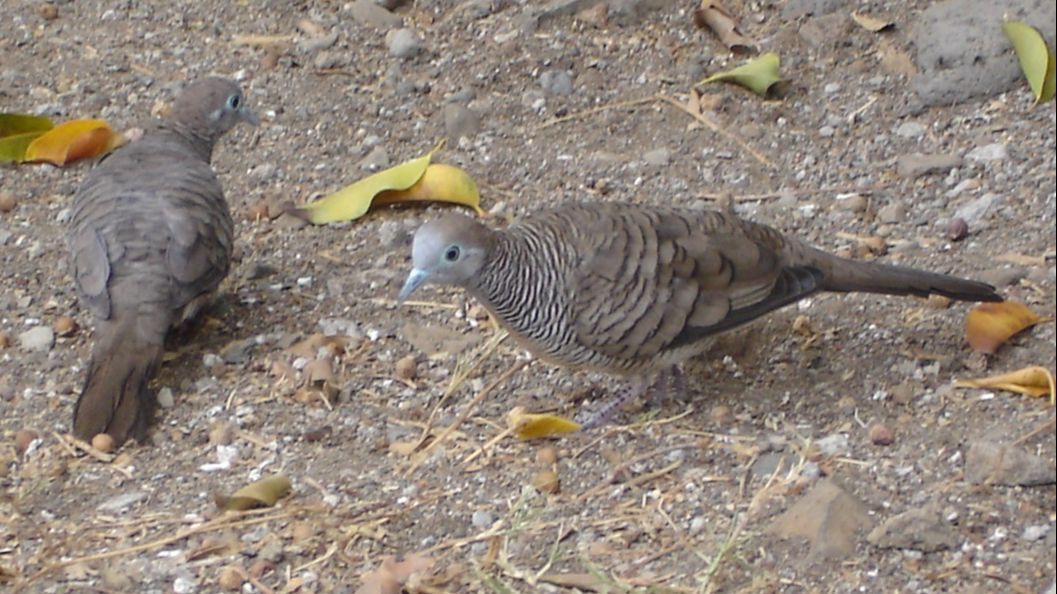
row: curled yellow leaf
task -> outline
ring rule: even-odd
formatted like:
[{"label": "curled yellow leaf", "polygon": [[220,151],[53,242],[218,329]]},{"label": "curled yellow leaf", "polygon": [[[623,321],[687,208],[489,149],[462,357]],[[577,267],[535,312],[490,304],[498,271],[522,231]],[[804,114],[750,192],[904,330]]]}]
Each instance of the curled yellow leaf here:
[{"label": "curled yellow leaf", "polygon": [[983,378],[957,381],[955,386],[962,388],[977,388],[1002,390],[1021,394],[1036,398],[1047,396],[1051,405],[1057,403],[1057,390],[1053,374],[1047,369],[1037,366],[1031,366],[1007,373]]},{"label": "curled yellow leaf", "polygon": [[450,165],[430,164],[434,150],[426,155],[400,164],[362,179],[314,202],[293,209],[292,213],[314,224],[323,224],[340,221],[354,220],[364,215],[372,205],[377,205],[416,201],[438,201],[462,204],[480,211],[478,189],[472,178],[459,168]]},{"label": "curled yellow leaf", "polygon": [[712,75],[704,79],[698,84],[702,85],[720,81],[729,81],[744,87],[761,96],[765,96],[771,87],[782,80],[779,74],[780,59],[777,53],[768,52],[734,69]]},{"label": "curled yellow leaf", "polygon": [[32,141],[25,150],[24,161],[50,163],[57,166],[62,166],[78,160],[102,155],[119,146],[123,141],[122,136],[113,131],[104,120],[94,119],[67,121],[49,130]]},{"label": "curled yellow leaf", "polygon": [[513,426],[518,437],[523,440],[530,440],[548,438],[580,430],[580,424],[556,415],[528,413],[519,407],[511,411],[507,416],[508,425]]},{"label": "curled yellow leaf", "polygon": [[1041,318],[1026,306],[1013,300],[994,303],[983,303],[974,307],[966,317],[966,339],[974,350],[989,354],[994,353],[1003,343],[1016,334],[1040,322]]},{"label": "curled yellow leaf", "polygon": [[1018,21],[1005,21],[1002,27],[1005,34],[1012,43],[1022,70],[1036,99],[1036,105],[1054,98],[1057,87],[1057,60],[1052,49],[1037,30],[1026,23]]},{"label": "curled yellow leaf", "polygon": [[231,496],[223,499],[220,505],[225,511],[234,511],[252,509],[262,507],[271,507],[282,497],[290,491],[292,487],[290,480],[286,477],[281,475],[272,475],[254,482],[238,490]]},{"label": "curled yellow leaf", "polygon": [[14,113],[0,113],[0,163],[7,162],[22,162],[27,148],[34,140],[53,127],[51,120],[45,117]]}]

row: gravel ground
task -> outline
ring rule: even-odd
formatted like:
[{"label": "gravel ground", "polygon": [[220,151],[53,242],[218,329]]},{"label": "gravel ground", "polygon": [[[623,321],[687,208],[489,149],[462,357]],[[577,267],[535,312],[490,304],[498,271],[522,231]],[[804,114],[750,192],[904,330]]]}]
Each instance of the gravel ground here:
[{"label": "gravel ground", "polygon": [[[605,429],[540,444],[502,436],[506,414],[516,406],[573,416],[621,385],[608,377],[551,368],[502,341],[480,308],[458,291],[424,290],[420,302],[397,309],[393,299],[407,270],[410,233],[445,206],[384,209],[349,224],[310,228],[277,213],[279,203],[312,200],[379,168],[413,158],[449,136],[440,158],[475,176],[495,223],[569,200],[613,200],[728,208],[841,253],[985,279],[1043,315],[1054,315],[1057,138],[1053,103],[1035,107],[1025,85],[974,87],[973,97],[934,102],[923,99],[933,69],[916,51],[940,12],[932,1],[726,2],[762,50],[779,52],[786,83],[779,98],[764,100],[733,86],[708,86],[697,100],[708,126],[661,97],[685,106],[694,81],[739,62],[692,22],[693,2],[639,1],[529,3],[500,0],[441,0],[382,9],[371,1],[143,2],[5,0],[0,19],[0,110],[107,119],[119,129],[135,128],[163,110],[184,81],[213,72],[240,79],[264,123],[232,132],[213,159],[238,222],[235,266],[202,328],[171,352],[156,381],[163,407],[149,443],[128,445],[114,456],[87,455],[64,439],[91,345],[91,320],[75,301],[62,241],[70,201],[88,166],[0,168],[0,191],[15,203],[0,216],[0,580],[26,592],[354,592],[385,557],[418,554],[433,563],[407,586],[411,592],[1045,592],[1055,576],[1055,412],[1046,402],[1001,392],[953,389],[952,381],[1036,365],[1055,369],[1055,325],[1043,323],[987,357],[971,353],[962,334],[967,306],[871,296],[821,295],[723,339],[711,355],[687,364],[687,391],[655,410],[630,407]],[[218,513],[214,499],[271,472],[290,477],[294,491],[274,508],[233,517]],[[894,29],[872,34],[849,19],[850,8],[895,22]],[[949,240],[951,219],[967,221],[968,237]]]}]

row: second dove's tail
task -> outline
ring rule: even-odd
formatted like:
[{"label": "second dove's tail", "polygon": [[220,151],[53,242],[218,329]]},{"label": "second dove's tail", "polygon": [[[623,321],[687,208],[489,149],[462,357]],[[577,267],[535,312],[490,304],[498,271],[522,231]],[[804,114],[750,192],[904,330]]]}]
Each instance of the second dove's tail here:
[{"label": "second dove's tail", "polygon": [[107,433],[118,446],[131,437],[142,437],[151,419],[155,403],[154,396],[147,386],[157,370],[164,351],[164,336],[145,338],[132,315],[125,318],[101,324],[97,329],[96,339],[85,383],[74,410],[73,431],[79,439],[90,440],[98,433]]}]

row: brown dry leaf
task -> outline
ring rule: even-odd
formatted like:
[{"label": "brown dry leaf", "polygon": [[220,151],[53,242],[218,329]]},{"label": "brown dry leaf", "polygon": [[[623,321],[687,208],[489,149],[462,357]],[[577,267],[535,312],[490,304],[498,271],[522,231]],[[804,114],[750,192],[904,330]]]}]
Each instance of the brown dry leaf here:
[{"label": "brown dry leaf", "polygon": [[82,159],[98,156],[109,152],[123,143],[123,137],[112,129],[105,121],[96,119],[66,121],[33,140],[26,149],[24,161],[37,162],[45,162],[60,166]]},{"label": "brown dry leaf", "polygon": [[961,388],[981,388],[1003,390],[1021,394],[1036,398],[1047,396],[1051,405],[1057,404],[1057,390],[1053,374],[1047,369],[1037,366],[1031,366],[1007,373],[983,378],[957,381],[955,386]]},{"label": "brown dry leaf", "polygon": [[507,419],[509,426],[514,427],[519,438],[523,440],[530,440],[554,437],[562,434],[574,432],[580,430],[580,424],[556,415],[527,413],[520,406],[507,413]]},{"label": "brown dry leaf", "polygon": [[711,29],[725,46],[732,52],[738,54],[755,52],[755,44],[741,33],[735,20],[726,8],[716,0],[702,0],[700,6],[694,13],[694,22],[698,27]]},{"label": "brown dry leaf", "polygon": [[1025,305],[1011,300],[997,303],[983,303],[974,307],[966,317],[966,337],[973,350],[991,355],[1005,342],[1014,335],[1043,320]]},{"label": "brown dry leaf", "polygon": [[282,497],[288,493],[292,487],[290,480],[286,477],[281,475],[273,475],[254,482],[240,489],[229,498],[225,499],[222,506],[225,511],[234,511],[252,509],[260,507],[271,507]]},{"label": "brown dry leaf", "polygon": [[862,14],[856,12],[852,12],[851,17],[859,26],[871,32],[879,32],[891,30],[895,26],[893,22]]},{"label": "brown dry leaf", "polygon": [[393,556],[385,557],[378,568],[368,573],[364,578],[360,587],[356,590],[356,594],[401,594],[404,585],[414,576],[428,571],[433,566],[433,560],[417,553],[413,553],[401,559]]}]

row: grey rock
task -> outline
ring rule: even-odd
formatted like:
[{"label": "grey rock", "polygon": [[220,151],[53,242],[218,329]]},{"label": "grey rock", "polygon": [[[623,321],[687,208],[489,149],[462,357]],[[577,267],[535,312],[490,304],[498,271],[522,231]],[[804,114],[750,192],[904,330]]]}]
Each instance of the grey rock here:
[{"label": "grey rock", "polygon": [[1032,542],[1040,540],[1047,536],[1051,529],[1049,525],[1033,525],[1025,528],[1021,538],[1027,541]]},{"label": "grey rock", "polygon": [[849,440],[847,435],[839,433],[835,433],[822,438],[816,441],[816,446],[821,454],[825,456],[835,456],[847,454],[849,450]]},{"label": "grey rock", "polygon": [[329,50],[318,53],[313,60],[313,65],[316,69],[325,70],[339,68],[346,65],[346,59],[344,53]]},{"label": "grey rock", "polygon": [[987,193],[958,208],[955,213],[955,218],[961,218],[965,220],[970,229],[978,229],[982,227],[984,222],[989,216],[994,209],[1004,201],[1001,196],[993,193]]},{"label": "grey rock", "polygon": [[973,97],[988,96],[1006,91],[1023,82],[1016,57],[1000,26],[1004,19],[1025,21],[1040,31],[1050,47],[1054,46],[1057,23],[1057,5],[1047,0],[949,0],[934,4],[921,14],[913,35],[917,54],[916,59],[920,74],[913,82],[913,88],[927,106],[957,103]]},{"label": "grey rock", "polygon": [[905,138],[918,138],[924,135],[926,130],[925,126],[917,122],[904,122],[895,131],[896,135]]},{"label": "grey rock", "polygon": [[648,151],[642,155],[642,158],[647,164],[655,166],[667,166],[670,162],[671,157],[670,152],[668,149],[662,147]]},{"label": "grey rock", "polygon": [[894,516],[886,520],[867,536],[867,541],[876,547],[885,548],[908,549],[928,553],[950,549],[956,546],[960,539],[951,525],[943,519],[938,511],[928,508],[917,508]]},{"label": "grey rock", "polygon": [[252,338],[236,340],[230,342],[221,349],[219,355],[224,362],[231,364],[241,364],[248,361],[252,352],[256,346],[256,341]]},{"label": "grey rock", "polygon": [[803,42],[810,47],[815,49],[837,47],[847,43],[852,31],[853,24],[846,14],[842,12],[809,19],[800,26],[798,33]]},{"label": "grey rock", "polygon": [[963,162],[961,156],[949,154],[928,154],[914,153],[906,155],[899,156],[896,161],[898,175],[905,179],[913,179],[931,173],[942,173],[961,166]]},{"label": "grey rock", "polygon": [[389,167],[390,163],[390,158],[387,152],[383,146],[375,146],[370,153],[359,162],[358,166],[362,169],[370,171],[377,171]]},{"label": "grey rock", "polygon": [[172,409],[175,405],[175,401],[173,392],[171,388],[166,386],[158,390],[156,397],[156,400],[159,407],[163,409]]},{"label": "grey rock", "polygon": [[868,207],[868,200],[863,196],[859,194],[855,194],[842,198],[835,199],[835,205],[837,208],[851,212],[858,213],[865,212]]},{"label": "grey rock", "polygon": [[819,135],[824,138],[832,137],[836,132],[833,126],[825,125],[819,128]]},{"label": "grey rock", "polygon": [[1057,482],[1057,468],[1040,457],[1014,446],[981,440],[971,444],[965,458],[965,480],[972,484],[991,484],[1017,486],[1034,486],[1051,485]]},{"label": "grey rock", "polygon": [[858,534],[870,528],[872,524],[865,505],[832,480],[822,479],[810,491],[768,525],[767,532],[786,538],[808,539],[809,547],[808,557],[835,559],[847,557],[854,553]]},{"label": "grey rock", "polygon": [[115,496],[105,501],[98,506],[96,510],[111,513],[122,512],[137,503],[148,498],[148,493],[141,491],[132,491],[134,492],[123,493]]},{"label": "grey rock", "polygon": [[443,109],[443,114],[445,129],[449,138],[456,140],[460,138],[471,138],[477,134],[481,127],[481,116],[476,112],[469,108],[457,103],[447,103]]},{"label": "grey rock", "polygon": [[789,0],[782,9],[782,19],[791,20],[810,15],[819,16],[833,13],[853,3],[849,0]]},{"label": "grey rock", "polygon": [[877,218],[881,223],[890,224],[899,223],[905,220],[906,216],[906,208],[900,203],[891,203],[879,209],[877,213]]},{"label": "grey rock", "polygon": [[394,57],[402,59],[407,59],[412,57],[419,53],[422,48],[420,39],[413,29],[401,28],[389,32],[386,36],[387,40],[389,54]]},{"label": "grey rock", "polygon": [[567,71],[561,70],[547,70],[542,73],[539,78],[540,85],[546,93],[553,95],[567,95],[571,93],[573,89],[573,83],[571,75]]},{"label": "grey rock", "polygon": [[376,3],[372,0],[355,0],[346,7],[351,17],[358,23],[380,29],[390,29],[402,26],[404,20],[400,16],[392,13]]},{"label": "grey rock", "polygon": [[999,143],[993,143],[972,149],[965,157],[966,160],[972,162],[987,162],[1001,160],[1005,160],[1008,156],[1008,152],[1005,144]]},{"label": "grey rock", "polygon": [[329,48],[337,42],[339,33],[335,30],[327,34],[317,37],[312,37],[305,39],[298,43],[298,49],[301,53],[306,54]]},{"label": "grey rock", "polygon": [[54,346],[55,340],[55,335],[53,330],[48,326],[41,325],[34,327],[19,334],[18,338],[20,345],[24,350],[36,352],[44,352],[48,351]]},{"label": "grey rock", "polygon": [[485,510],[478,510],[472,513],[471,522],[474,527],[479,530],[484,530],[489,528],[495,523],[495,515]]}]

